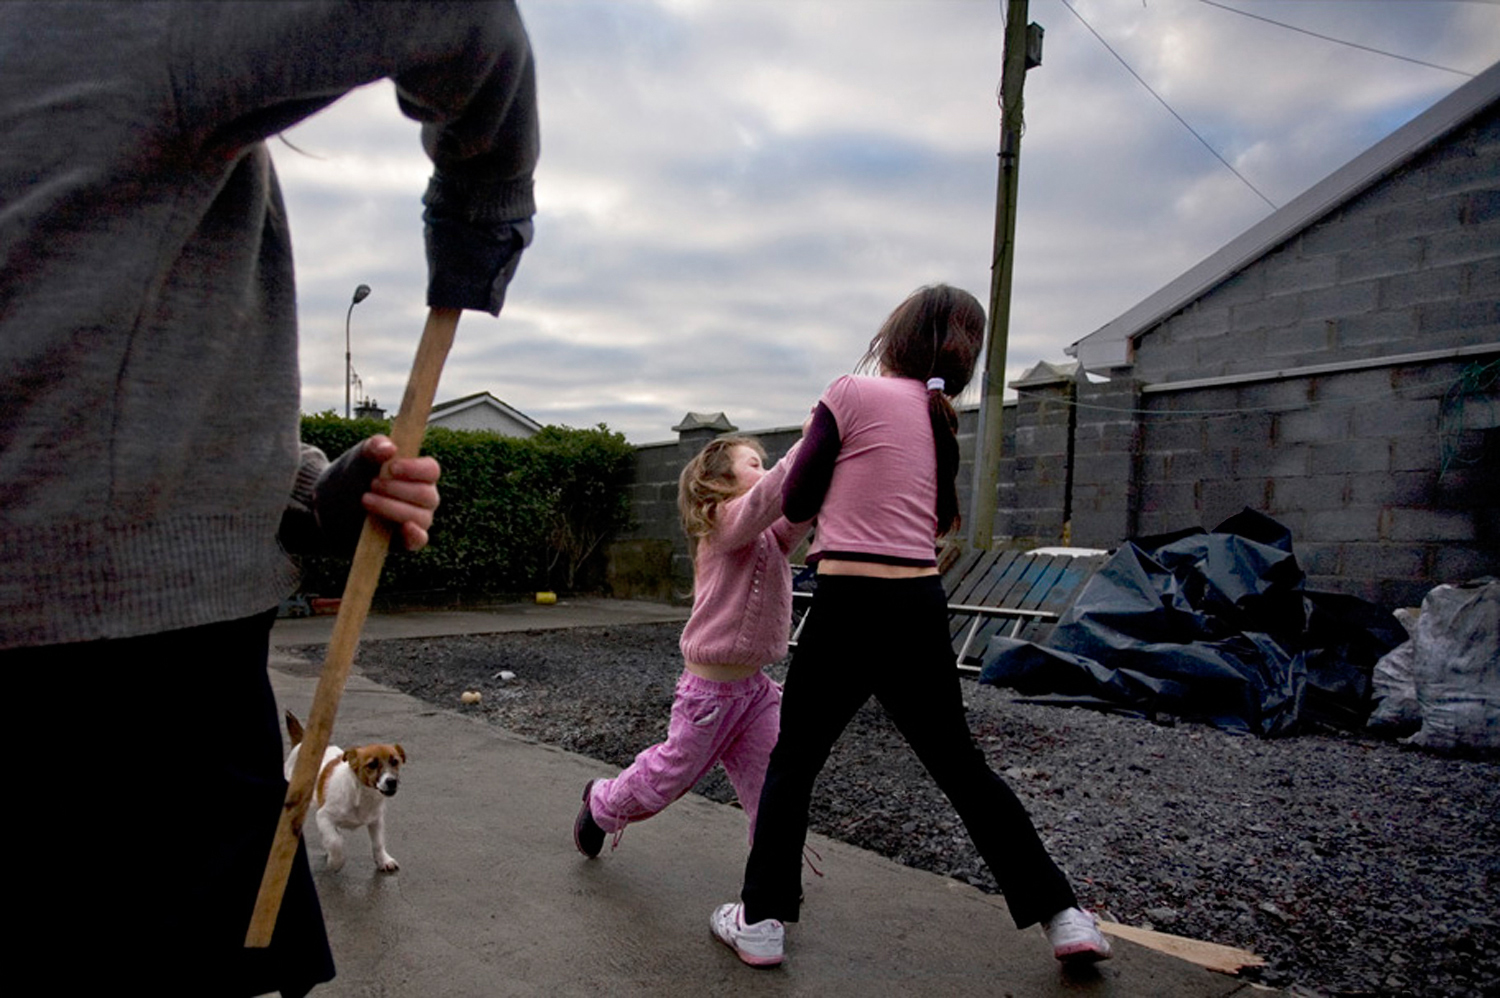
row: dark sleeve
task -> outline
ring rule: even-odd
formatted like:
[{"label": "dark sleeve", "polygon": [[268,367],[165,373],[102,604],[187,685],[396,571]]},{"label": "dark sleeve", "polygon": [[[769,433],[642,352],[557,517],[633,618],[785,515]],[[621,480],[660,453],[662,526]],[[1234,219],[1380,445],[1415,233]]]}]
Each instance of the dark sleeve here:
[{"label": "dark sleeve", "polygon": [[[289,554],[351,556],[357,546],[367,515],[361,499],[381,471],[381,464],[363,456],[364,440],[330,463],[319,448],[302,443],[300,462],[289,503],[283,514],[279,535],[282,546]],[[400,531],[392,531],[396,550],[403,549]]]},{"label": "dark sleeve", "polygon": [[361,500],[381,470],[381,464],[363,456],[364,441],[360,441],[321,470],[314,485],[312,507],[320,532],[321,552],[346,557],[352,555],[357,545],[367,515]]},{"label": "dark sleeve", "polygon": [[529,220],[507,222],[492,226],[476,225],[442,217],[429,208],[424,214],[426,244],[429,268],[428,306],[436,308],[466,308],[498,315],[503,304],[507,287],[514,276],[524,249],[531,241],[532,225]]},{"label": "dark sleeve", "polygon": [[428,306],[473,309],[498,314],[524,249],[531,243],[534,206],[531,177],[539,149],[534,67],[526,33],[512,3],[471,7],[482,12],[472,40],[452,53],[448,65],[422,66],[395,77],[402,111],[423,122],[423,140],[435,170],[423,199],[426,247],[429,265]]},{"label": "dark sleeve", "polygon": [[534,211],[533,174],[539,151],[535,74],[529,39],[513,0],[478,3],[443,3],[409,0],[399,3],[189,4],[143,7],[140,16],[169,19],[172,35],[171,69],[178,116],[208,154],[232,161],[248,144],[282,131],[357,87],[385,77],[393,79],[401,112],[421,124],[423,145],[434,167],[424,198],[430,305],[498,312],[522,252],[530,241]]},{"label": "dark sleeve", "polygon": [[820,510],[832,477],[836,461],[841,448],[841,441],[836,418],[826,405],[819,401],[816,407],[798,453],[783,486],[783,512],[787,520],[793,523],[800,523],[813,519]]}]

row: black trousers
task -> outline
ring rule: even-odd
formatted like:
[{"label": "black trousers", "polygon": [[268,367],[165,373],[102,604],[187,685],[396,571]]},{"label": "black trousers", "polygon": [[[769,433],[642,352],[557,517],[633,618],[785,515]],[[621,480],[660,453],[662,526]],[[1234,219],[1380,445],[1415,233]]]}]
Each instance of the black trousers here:
[{"label": "black trousers", "polygon": [[143,637],[0,652],[12,717],[20,720],[21,737],[12,744],[12,779],[35,794],[23,805],[13,797],[12,813],[21,812],[31,848],[13,857],[16,926],[7,949],[7,963],[17,979],[43,982],[54,993],[237,996],[275,992],[298,997],[335,974],[305,851],[300,845],[270,948],[246,951],[243,942],[285,794],[279,719],[266,668],[272,614]]},{"label": "black trousers", "polygon": [[780,737],[770,759],[741,896],[747,922],[770,918],[797,921],[801,886],[800,868],[813,786],[833,746],[857,710],[872,695],[876,697],[959,814],[973,842],[996,877],[1016,925],[1024,928],[1077,904],[1072,887],[1046,851],[1022,803],[988,765],[967,726],[949,633],[945,596],[938,576],[896,580],[821,575],[808,622],[793,656],[783,694]]}]

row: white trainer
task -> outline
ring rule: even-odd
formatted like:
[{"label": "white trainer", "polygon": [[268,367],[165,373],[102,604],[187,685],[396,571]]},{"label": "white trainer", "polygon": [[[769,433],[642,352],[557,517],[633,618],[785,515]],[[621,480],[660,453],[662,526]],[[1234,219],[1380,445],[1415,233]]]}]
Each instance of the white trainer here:
[{"label": "white trainer", "polygon": [[1058,960],[1070,963],[1093,962],[1108,959],[1111,953],[1110,944],[1098,927],[1098,920],[1093,914],[1075,907],[1064,909],[1043,925]]},{"label": "white trainer", "polygon": [[712,913],[710,921],[711,929],[715,937],[731,948],[744,963],[756,967],[772,967],[780,964],[783,960],[784,926],[778,919],[767,919],[748,925],[744,922],[743,903],[723,904]]}]

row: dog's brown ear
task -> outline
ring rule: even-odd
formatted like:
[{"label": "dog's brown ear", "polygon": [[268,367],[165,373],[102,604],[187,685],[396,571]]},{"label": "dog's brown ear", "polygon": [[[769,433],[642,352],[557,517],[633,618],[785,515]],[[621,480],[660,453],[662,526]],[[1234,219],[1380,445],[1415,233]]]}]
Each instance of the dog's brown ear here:
[{"label": "dog's brown ear", "polygon": [[393,747],[402,764],[407,763],[407,756],[402,746],[397,742]]},{"label": "dog's brown ear", "polygon": [[357,748],[351,748],[345,750],[342,757],[343,761],[353,767],[357,768],[358,758],[358,753]]},{"label": "dog's brown ear", "polygon": [[304,734],[303,727],[296,717],[290,710],[285,710],[285,721],[291,746],[296,747],[303,740]]}]

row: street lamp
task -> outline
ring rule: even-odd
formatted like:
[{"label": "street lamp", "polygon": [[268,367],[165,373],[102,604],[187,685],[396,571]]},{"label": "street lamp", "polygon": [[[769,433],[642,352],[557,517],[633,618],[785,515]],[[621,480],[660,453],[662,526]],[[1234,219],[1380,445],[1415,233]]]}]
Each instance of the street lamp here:
[{"label": "street lamp", "polygon": [[352,356],[350,346],[350,322],[354,305],[364,300],[371,292],[371,288],[365,284],[359,284],[355,289],[346,316],[346,419],[351,418]]}]

